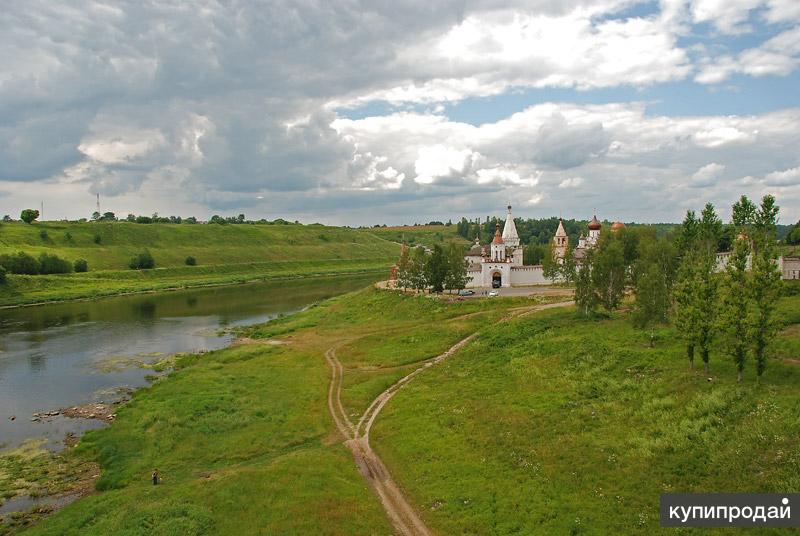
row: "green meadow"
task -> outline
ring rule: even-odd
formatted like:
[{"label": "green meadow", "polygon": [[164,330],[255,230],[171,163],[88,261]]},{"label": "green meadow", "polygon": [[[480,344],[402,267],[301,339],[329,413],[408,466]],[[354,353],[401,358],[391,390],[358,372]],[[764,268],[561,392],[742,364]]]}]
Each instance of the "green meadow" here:
[{"label": "green meadow", "polygon": [[[241,330],[242,344],[220,351],[177,357],[175,370],[135,394],[111,427],[88,433],[68,455],[101,466],[96,491],[31,527],[30,534],[392,534],[392,527],[338,434],[326,407],[330,373],[323,354],[333,347],[344,368],[342,402],[353,423],[383,389],[473,332],[478,337],[444,362],[429,368],[396,393],[375,422],[370,441],[431,530],[437,534],[658,534],[658,494],[667,491],[791,491],[800,486],[800,401],[797,397],[800,367],[792,361],[800,349],[800,296],[783,297],[778,305],[784,324],[765,375],[758,385],[751,365],[742,384],[737,384],[734,366],[720,354],[712,355],[710,376],[688,368],[672,327],[661,327],[655,348],[648,348],[648,337],[632,328],[626,313],[584,319],[571,307],[535,312],[500,321],[546,300],[531,297],[460,300],[450,297],[410,296],[372,288],[327,300],[303,312]],[[163,474],[163,484],[154,488],[148,478],[155,467]]]},{"label": "green meadow", "polygon": [[[0,306],[102,296],[132,292],[153,291],[207,285],[230,284],[257,280],[386,270],[396,259],[399,249],[397,244],[366,232],[318,225],[246,225],[136,224],[124,222],[63,223],[58,221],[29,224],[17,223],[0,223],[0,255],[22,251],[37,257],[42,253],[51,253],[68,260],[84,259],[88,262],[89,272],[57,275],[9,275],[7,284],[0,286]],[[155,258],[156,268],[147,270],[131,270],[128,266],[132,257],[146,250]],[[197,266],[188,266],[184,263],[189,256],[196,258]]]},{"label": "green meadow", "polygon": [[404,242],[411,246],[421,245],[429,247],[451,243],[456,243],[463,246],[468,246],[470,243],[461,236],[457,234],[457,225],[419,225],[417,226],[407,226],[377,227],[366,230],[375,235],[385,239],[400,243]]},{"label": "green meadow", "polygon": [[787,492],[800,488],[800,363],[780,360],[800,356],[800,298],[782,298],[780,312],[785,324],[775,348],[780,359],[771,360],[767,373],[757,385],[752,361],[742,384],[737,384],[734,364],[717,353],[711,359],[711,375],[689,369],[673,329],[661,328],[657,347],[649,348],[643,334],[634,330],[624,313],[605,318],[581,319],[571,310],[551,310],[495,326],[443,364],[426,372],[396,395],[372,430],[373,444],[433,528],[441,534],[658,534],[660,492]]}]

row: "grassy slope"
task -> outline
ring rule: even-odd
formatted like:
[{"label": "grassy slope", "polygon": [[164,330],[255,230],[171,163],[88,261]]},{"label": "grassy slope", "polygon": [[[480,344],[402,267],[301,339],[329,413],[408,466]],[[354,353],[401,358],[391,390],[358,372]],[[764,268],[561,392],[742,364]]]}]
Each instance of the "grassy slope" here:
[{"label": "grassy slope", "polygon": [[[11,305],[41,301],[87,297],[145,290],[154,290],[211,284],[221,284],[268,278],[387,269],[397,257],[398,249],[396,244],[365,232],[320,226],[218,225],[140,225],[120,222],[116,223],[38,223],[31,225],[16,223],[0,225],[0,254],[24,251],[34,255],[44,252],[54,253],[71,261],[81,257],[89,262],[90,273],[50,276],[10,276],[8,285],[0,287],[0,305]],[[134,271],[127,268],[131,256],[146,249],[151,252],[156,262],[156,270]],[[190,267],[183,264],[189,254],[197,259],[198,266]],[[101,244],[94,243],[95,234],[101,237]],[[39,235],[42,230],[47,232],[46,240]]]},{"label": "grassy slope", "polygon": [[[800,402],[797,397],[800,367],[772,360],[760,387],[755,384],[753,363],[749,363],[744,384],[736,385],[733,363],[716,354],[712,359],[712,382],[700,371],[689,371],[673,329],[663,329],[658,347],[651,350],[622,314],[606,320],[580,320],[574,312],[561,310],[530,316],[500,326],[485,334],[446,363],[427,372],[397,394],[372,431],[373,443],[432,527],[442,534],[649,534],[658,532],[658,495],[666,491],[760,491],[785,492],[800,488]],[[782,299],[782,317],[792,324],[782,332],[776,350],[780,357],[797,357],[800,350],[800,297]]]},{"label": "grassy slope", "polygon": [[[278,347],[258,343],[181,359],[179,371],[136,395],[111,428],[89,433],[79,448],[85,456],[98,459],[103,471],[99,486],[104,491],[71,505],[34,529],[33,534],[105,533],[173,533],[178,525],[198,533],[385,534],[390,532],[377,500],[364,486],[327,413],[326,398],[329,376],[322,354],[333,345],[345,368],[344,405],[353,418],[387,385],[473,330],[482,330],[476,340],[446,362],[428,370],[398,392],[375,423],[372,442],[438,534],[656,533],[658,496],[662,490],[791,490],[800,486],[800,405],[796,396],[800,368],[772,361],[762,385],[756,388],[751,374],[737,387],[733,367],[717,355],[713,357],[714,382],[687,370],[673,332],[664,328],[658,348],[651,349],[623,315],[604,320],[581,320],[571,311],[550,311],[495,325],[509,308],[535,303],[524,298],[445,303],[430,298],[367,290],[329,300],[306,311],[246,331],[253,339],[270,338],[289,343]],[[800,296],[781,300],[782,315],[791,325],[782,332],[776,349],[781,357],[797,356],[800,349]],[[146,480],[154,466],[163,472],[166,484],[154,489]]]},{"label": "grassy slope", "polygon": [[[155,534],[189,533],[230,534],[385,534],[392,533],[379,503],[362,480],[329,417],[326,402],[329,374],[323,356],[326,349],[372,333],[421,329],[419,336],[429,341],[413,349],[408,360],[420,360],[445,349],[455,334],[440,328],[434,341],[422,334],[429,324],[442,323],[460,331],[462,321],[447,320],[477,311],[476,317],[495,318],[509,305],[531,304],[531,299],[466,301],[445,304],[431,298],[403,296],[371,289],[329,300],[300,314],[282,318],[247,332],[253,338],[277,338],[289,344],[274,346],[257,342],[208,354],[179,358],[178,371],[135,395],[134,400],[120,411],[113,427],[87,434],[77,453],[101,463],[100,492],[71,505],[31,530],[33,534]],[[154,488],[147,479],[154,467],[164,473],[165,485]],[[395,350],[384,346],[377,359],[394,362]],[[367,344],[380,344],[373,336]]]},{"label": "grassy slope", "polygon": [[436,244],[443,245],[453,242],[466,246],[470,244],[464,238],[457,234],[457,229],[455,225],[446,226],[444,225],[422,225],[418,226],[400,226],[392,227],[372,228],[367,231],[375,235],[391,241],[400,243],[404,242],[410,245],[422,245],[430,247]]}]

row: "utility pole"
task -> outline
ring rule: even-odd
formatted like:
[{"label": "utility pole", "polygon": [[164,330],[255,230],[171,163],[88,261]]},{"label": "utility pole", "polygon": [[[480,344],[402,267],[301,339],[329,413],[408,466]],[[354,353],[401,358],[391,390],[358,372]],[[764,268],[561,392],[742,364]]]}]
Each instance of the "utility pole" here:
[{"label": "utility pole", "polygon": [[96,196],[96,209],[99,214],[100,211],[100,200],[99,193],[97,193]]},{"label": "utility pole", "polygon": [[43,204],[43,200],[41,201],[40,212],[40,221],[44,221],[44,213]]}]

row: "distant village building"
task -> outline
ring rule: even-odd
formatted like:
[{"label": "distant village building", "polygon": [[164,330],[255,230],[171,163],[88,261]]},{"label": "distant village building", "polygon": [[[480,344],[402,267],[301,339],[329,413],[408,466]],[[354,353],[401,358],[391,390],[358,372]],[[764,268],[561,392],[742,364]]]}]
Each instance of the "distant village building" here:
[{"label": "distant village building", "polygon": [[800,279],[800,256],[782,256],[779,260],[779,265],[782,276],[782,279],[788,280],[793,279]]}]

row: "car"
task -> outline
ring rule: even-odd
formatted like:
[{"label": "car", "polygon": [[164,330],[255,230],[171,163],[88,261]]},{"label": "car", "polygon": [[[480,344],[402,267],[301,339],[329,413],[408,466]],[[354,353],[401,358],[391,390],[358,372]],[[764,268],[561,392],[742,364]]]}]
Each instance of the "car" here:
[{"label": "car", "polygon": [[461,290],[458,292],[459,296],[471,296],[475,294],[476,293],[472,290],[466,289],[462,290]]},{"label": "car", "polygon": [[489,292],[488,296],[491,297],[495,297],[499,296],[499,292],[497,290],[493,290]]}]

